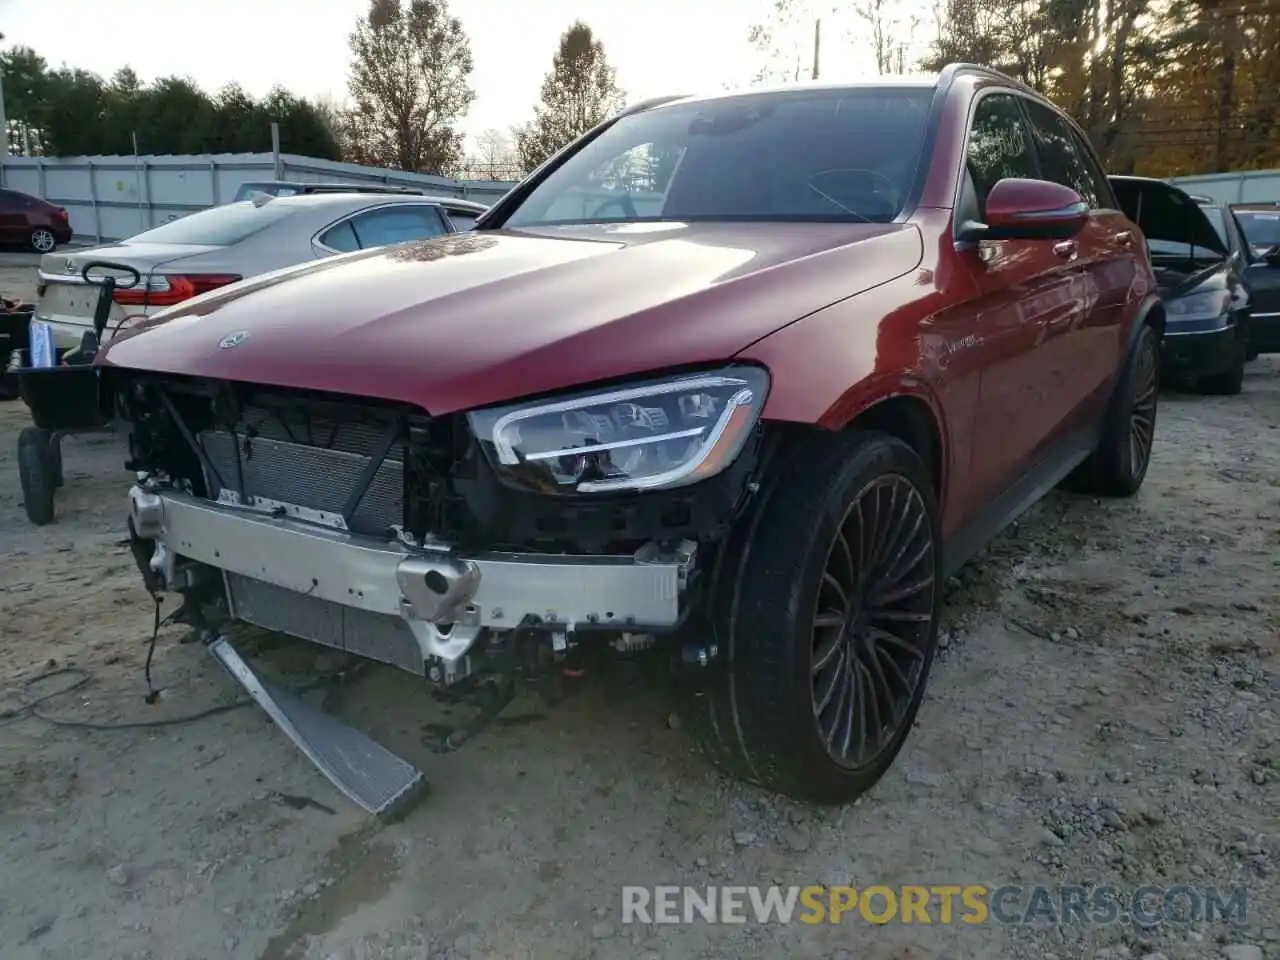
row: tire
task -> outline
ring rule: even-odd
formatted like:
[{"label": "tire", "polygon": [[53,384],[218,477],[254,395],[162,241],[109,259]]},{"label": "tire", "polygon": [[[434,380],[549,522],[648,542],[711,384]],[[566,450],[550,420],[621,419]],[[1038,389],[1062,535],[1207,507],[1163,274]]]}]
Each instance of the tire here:
[{"label": "tire", "polygon": [[1251,347],[1248,351],[1245,358],[1246,363],[1255,361],[1259,358],[1260,354],[1259,350]]},{"label": "tire", "polygon": [[57,249],[57,240],[50,229],[38,227],[31,230],[28,239],[28,245],[38,253],[50,253]]},{"label": "tire", "polygon": [[30,522],[38,526],[46,525],[54,521],[54,466],[50,458],[50,445],[48,433],[35,427],[27,427],[20,432],[18,440],[18,457],[19,475],[25,511]]},{"label": "tire", "polygon": [[1199,391],[1206,395],[1233,396],[1242,392],[1245,372],[1245,365],[1248,359],[1246,345],[1237,338],[1232,354],[1232,358],[1226,369],[1218,374],[1200,379],[1198,386]]},{"label": "tire", "polygon": [[1129,356],[1115,395],[1104,419],[1099,446],[1067,479],[1064,486],[1077,492],[1109,497],[1130,497],[1141,488],[1149,467],[1158,411],[1160,373],[1158,336],[1154,329],[1144,325]]},{"label": "tire", "polygon": [[[937,503],[927,469],[909,445],[883,433],[850,430],[817,454],[787,458],[763,502],[726,544],[712,579],[710,617],[719,656],[687,677],[685,712],[701,749],[718,768],[736,778],[804,801],[830,804],[849,803],[877,783],[891,765],[915,721],[935,652],[942,579],[941,531]],[[878,616],[864,601],[856,604],[855,630],[844,627],[838,609],[842,593],[865,595],[884,590]],[[876,732],[864,720],[886,692],[894,720]],[[846,743],[850,750],[874,737],[877,745],[860,756],[835,759]]]},{"label": "tire", "polygon": [[49,461],[55,489],[64,487],[62,448],[61,443],[63,438],[59,435],[49,435],[48,448]]}]

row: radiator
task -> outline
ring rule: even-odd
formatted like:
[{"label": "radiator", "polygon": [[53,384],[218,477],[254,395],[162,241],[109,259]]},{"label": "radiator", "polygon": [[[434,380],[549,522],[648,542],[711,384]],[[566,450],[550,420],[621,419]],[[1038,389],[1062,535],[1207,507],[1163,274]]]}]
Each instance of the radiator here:
[{"label": "radiator", "polygon": [[[219,477],[211,479],[210,497],[216,499],[223,487],[239,493],[241,471],[245,494],[339,515],[383,438],[385,427],[379,424],[315,419],[308,423],[285,424],[272,412],[250,409],[236,434],[223,430],[203,430],[198,438]],[[403,520],[403,449],[394,446],[375,474],[349,525],[353,532],[380,535]],[[237,442],[241,452],[239,468],[236,461]]]},{"label": "radiator", "polygon": [[[257,407],[245,411],[235,434],[221,429],[201,431],[199,441],[219,477],[210,479],[210,497],[216,499],[223,487],[239,493],[242,475],[245,494],[339,515],[385,436],[385,422],[293,416],[288,423],[278,413]],[[420,648],[407,624],[398,617],[356,609],[228,572],[225,579],[234,616],[251,624],[393,665],[422,676],[425,671]],[[348,527],[354,532],[380,536],[403,519],[403,452],[394,446],[375,474]],[[237,444],[241,452],[237,467]]]},{"label": "radiator", "polygon": [[227,572],[226,579],[233,616],[267,630],[273,630],[339,650],[393,665],[419,676],[426,675],[421,649],[407,623],[398,617],[354,608]]}]

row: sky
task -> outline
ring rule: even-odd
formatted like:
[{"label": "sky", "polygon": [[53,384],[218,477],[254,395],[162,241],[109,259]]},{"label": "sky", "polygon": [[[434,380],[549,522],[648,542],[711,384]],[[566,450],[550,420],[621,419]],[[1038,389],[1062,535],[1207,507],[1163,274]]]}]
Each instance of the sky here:
[{"label": "sky", "polygon": [[[72,65],[107,77],[128,64],[146,81],[168,75],[188,76],[211,93],[232,80],[259,97],[277,83],[300,95],[343,102],[350,56],[347,39],[357,18],[367,9],[367,0],[61,0],[0,0],[0,47],[31,46],[53,66]],[[575,19],[583,19],[600,38],[628,101],[672,93],[713,92],[748,82],[761,64],[747,37],[751,24],[764,19],[773,3],[762,0],[450,0],[450,12],[460,19],[471,41],[475,65],[471,80],[477,97],[461,126],[471,139],[488,127],[505,131],[529,118],[561,35]],[[823,24],[823,76],[829,80],[866,74],[870,55],[856,39],[857,27]]]}]

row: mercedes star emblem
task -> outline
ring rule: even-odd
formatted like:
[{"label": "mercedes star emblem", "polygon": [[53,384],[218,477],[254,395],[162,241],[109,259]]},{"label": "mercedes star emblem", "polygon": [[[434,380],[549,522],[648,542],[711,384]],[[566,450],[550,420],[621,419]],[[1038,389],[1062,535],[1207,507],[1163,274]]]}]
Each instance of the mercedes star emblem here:
[{"label": "mercedes star emblem", "polygon": [[219,344],[220,349],[230,349],[239,345],[248,339],[249,335],[248,331],[239,331],[223,337]]}]

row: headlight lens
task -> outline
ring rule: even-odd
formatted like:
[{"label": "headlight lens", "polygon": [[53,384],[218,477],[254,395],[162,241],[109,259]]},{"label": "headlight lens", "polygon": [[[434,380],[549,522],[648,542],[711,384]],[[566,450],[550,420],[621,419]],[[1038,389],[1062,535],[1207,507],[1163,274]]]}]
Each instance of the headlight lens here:
[{"label": "headlight lens", "polygon": [[1230,292],[1224,289],[1195,293],[1182,297],[1169,300],[1165,305],[1167,314],[1170,318],[1211,317],[1218,316],[1227,312],[1230,301]]},{"label": "headlight lens", "polygon": [[706,479],[725,469],[740,453],[758,419],[768,391],[769,377],[762,368],[742,366],[705,374],[678,376],[624,387],[579,394],[547,402],[519,404],[470,412],[470,426],[496,465],[514,479],[543,492],[580,493],[673,488]]}]

